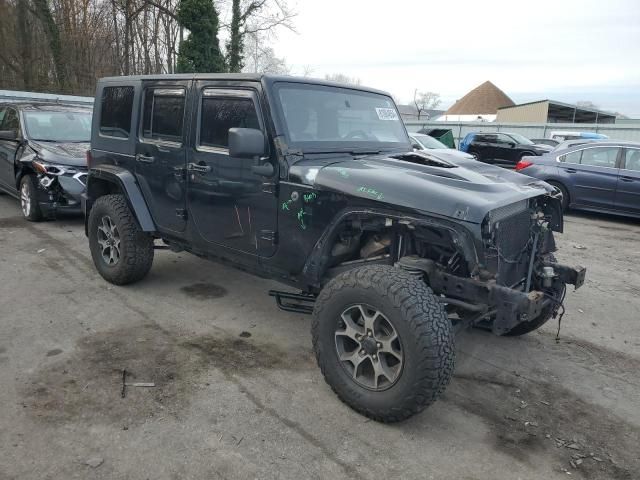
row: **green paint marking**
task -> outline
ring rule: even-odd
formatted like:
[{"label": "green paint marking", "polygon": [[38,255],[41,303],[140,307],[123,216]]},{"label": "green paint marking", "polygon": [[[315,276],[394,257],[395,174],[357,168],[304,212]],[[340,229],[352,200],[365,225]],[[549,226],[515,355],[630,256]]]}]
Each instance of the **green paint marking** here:
[{"label": "green paint marking", "polygon": [[294,201],[290,200],[286,200],[288,201],[283,202],[281,207],[283,211],[289,211],[290,209],[290,204]]},{"label": "green paint marking", "polygon": [[372,188],[364,186],[362,186],[357,189],[357,191],[363,193],[372,197],[378,200],[380,200],[384,199],[384,194]]},{"label": "green paint marking", "polygon": [[303,199],[305,203],[309,203],[313,201],[317,198],[317,194],[314,192],[308,194],[304,194]]},{"label": "green paint marking", "polygon": [[342,168],[341,167],[338,171],[339,175],[343,177],[344,178],[349,178],[349,173],[346,169]]},{"label": "green paint marking", "polygon": [[298,211],[297,215],[297,217],[301,229],[305,230],[307,227],[304,221],[304,217],[305,213],[303,208],[302,208]]}]

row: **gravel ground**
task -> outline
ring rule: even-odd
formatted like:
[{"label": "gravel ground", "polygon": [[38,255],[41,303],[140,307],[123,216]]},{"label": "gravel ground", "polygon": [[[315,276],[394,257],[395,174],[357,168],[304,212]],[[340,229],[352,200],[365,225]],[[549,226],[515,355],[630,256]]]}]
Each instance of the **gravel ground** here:
[{"label": "gravel ground", "polygon": [[[482,331],[463,332],[457,339],[456,375],[442,399],[421,414],[399,425],[381,425],[363,418],[338,401],[323,380],[312,356],[309,317],[280,312],[265,292],[277,284],[183,254],[159,251],[150,275],[137,285],[116,288],[102,280],[93,267],[80,218],[35,224],[23,221],[16,202],[5,196],[0,202],[0,479],[99,478],[109,479],[238,478],[285,479],[318,478],[524,479],[559,478],[640,479],[640,255],[640,221],[573,213],[566,218],[566,233],[558,237],[560,262],[587,265],[589,277],[583,289],[568,292],[560,342],[555,341],[557,322],[550,322],[537,332],[521,338],[499,338]],[[121,370],[126,369],[132,382],[156,382],[154,388],[130,388],[121,399]]]}]

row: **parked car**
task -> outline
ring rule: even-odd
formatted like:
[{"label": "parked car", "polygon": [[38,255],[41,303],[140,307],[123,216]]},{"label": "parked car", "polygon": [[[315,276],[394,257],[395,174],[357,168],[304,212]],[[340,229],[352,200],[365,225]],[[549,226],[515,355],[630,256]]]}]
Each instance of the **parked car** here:
[{"label": "parked car", "polygon": [[575,139],[563,141],[558,144],[552,151],[556,151],[565,150],[575,146],[602,141],[603,140],[597,139],[588,139]]},{"label": "parked car", "polygon": [[535,144],[539,144],[548,145],[552,147],[556,147],[560,142],[559,140],[544,138],[532,138],[529,140]]},{"label": "parked car", "polygon": [[624,215],[640,217],[640,143],[601,141],[591,143],[576,145],[564,150],[560,150],[538,157],[526,157],[515,167],[518,172],[543,180],[562,192],[563,200],[563,208],[571,208],[604,212],[613,212]]},{"label": "parked car", "polygon": [[547,145],[535,144],[530,140],[520,134],[514,133],[496,132],[498,133],[468,133],[460,144],[460,150],[468,153],[474,156],[477,160],[509,168],[514,168],[516,163],[524,156],[541,155],[551,150],[553,148]]},{"label": "parked car", "polygon": [[609,137],[603,134],[592,132],[568,131],[551,131],[548,138],[560,141],[580,139],[586,139],[607,140]]},{"label": "parked car", "polygon": [[84,191],[87,176],[86,157],[90,139],[92,108],[54,103],[13,103],[0,105],[0,190],[20,199],[23,216],[29,221],[38,221],[44,218],[54,218],[57,212],[81,213],[81,195]]},{"label": "parked car", "polygon": [[444,159],[461,158],[473,159],[473,156],[464,152],[448,147],[436,139],[429,135],[417,133],[409,133],[409,137],[414,150],[421,151],[432,154]]},{"label": "parked car", "polygon": [[173,251],[183,250],[279,281],[301,292],[271,290],[280,309],[313,314],[312,339],[317,362],[326,380],[341,399],[357,411],[381,422],[400,421],[422,410],[442,394],[454,371],[453,328],[483,322],[498,335],[520,335],[535,330],[559,312],[567,284],[582,285],[586,270],[558,264],[553,257],[553,231],[563,231],[560,195],[544,182],[467,159],[468,168],[414,150],[391,96],[376,90],[302,78],[236,74],[196,74],[104,78],[98,82],[91,138],[90,168],[84,205],[89,246],[96,269],[109,282],[121,285],[141,280],[152,267],[155,239],[161,239]]}]

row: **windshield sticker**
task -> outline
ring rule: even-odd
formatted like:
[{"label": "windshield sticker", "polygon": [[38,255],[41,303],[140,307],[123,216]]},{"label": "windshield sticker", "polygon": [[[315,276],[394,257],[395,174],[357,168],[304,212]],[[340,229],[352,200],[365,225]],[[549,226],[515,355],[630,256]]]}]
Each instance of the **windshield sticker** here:
[{"label": "windshield sticker", "polygon": [[381,120],[388,120],[395,121],[399,120],[396,110],[392,108],[383,108],[377,107],[375,108],[378,118]]},{"label": "windshield sticker", "polygon": [[370,196],[378,200],[380,200],[384,199],[384,194],[372,188],[371,188],[364,186],[362,186],[357,189],[357,192],[365,193],[365,194]]}]

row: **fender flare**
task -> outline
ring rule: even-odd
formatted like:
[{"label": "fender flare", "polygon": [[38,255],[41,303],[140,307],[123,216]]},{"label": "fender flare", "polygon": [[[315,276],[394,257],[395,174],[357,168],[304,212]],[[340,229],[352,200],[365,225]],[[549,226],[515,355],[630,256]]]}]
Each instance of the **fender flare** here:
[{"label": "fender flare", "polygon": [[101,165],[90,169],[87,181],[86,193],[84,195],[85,225],[87,222],[88,216],[93,204],[98,197],[103,195],[96,195],[96,191],[95,185],[101,182],[106,182],[117,185],[125,195],[127,202],[138,222],[142,230],[146,232],[154,232],[157,230],[149,209],[134,176],[130,171],[114,165]]}]

